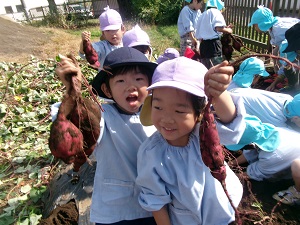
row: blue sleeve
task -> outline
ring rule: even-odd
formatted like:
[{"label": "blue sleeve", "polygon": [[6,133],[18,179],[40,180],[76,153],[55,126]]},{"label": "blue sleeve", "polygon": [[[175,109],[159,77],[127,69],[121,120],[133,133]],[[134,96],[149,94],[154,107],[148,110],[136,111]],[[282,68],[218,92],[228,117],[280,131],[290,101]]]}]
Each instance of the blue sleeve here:
[{"label": "blue sleeve", "polygon": [[143,208],[148,211],[156,211],[160,209],[165,205],[171,202],[171,198],[170,193],[166,188],[164,183],[157,172],[155,166],[160,160],[158,159],[160,154],[157,154],[157,151],[155,151],[149,146],[157,145],[152,142],[147,140],[141,145],[141,146],[138,152],[137,165],[138,177],[137,175],[136,183],[141,189],[139,197],[139,202],[142,207]]}]

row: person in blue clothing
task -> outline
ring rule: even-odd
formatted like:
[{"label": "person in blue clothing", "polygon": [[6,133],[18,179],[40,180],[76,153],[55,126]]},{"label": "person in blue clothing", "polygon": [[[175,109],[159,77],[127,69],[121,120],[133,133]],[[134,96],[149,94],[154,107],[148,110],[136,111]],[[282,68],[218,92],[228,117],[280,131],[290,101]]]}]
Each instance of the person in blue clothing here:
[{"label": "person in blue clothing", "polygon": [[295,95],[294,97],[288,94],[282,93],[272,92],[264,90],[257,89],[241,88],[237,88],[230,90],[232,96],[237,96],[243,104],[245,108],[247,114],[256,116],[264,123],[269,123],[274,125],[277,127],[284,127],[300,131],[300,94]]},{"label": "person in blue clothing", "polygon": [[186,0],[184,1],[188,3],[188,5],[184,6],[179,15],[177,23],[178,31],[180,38],[180,55],[183,56],[187,47],[189,47],[195,50],[195,51],[199,51],[199,43],[195,37],[196,27],[197,22],[201,15],[201,10],[203,0]]},{"label": "person in blue clothing", "polygon": [[[106,56],[112,51],[123,46],[122,40],[125,30],[121,16],[116,10],[110,9],[108,5],[104,12],[99,16],[100,28],[101,32],[102,30],[102,35],[104,39],[97,42],[92,43],[93,48],[94,48],[98,55],[98,60],[100,63],[99,72],[103,67],[104,61]],[[79,52],[80,57],[85,58],[85,55],[83,49],[83,40],[87,40],[90,41],[91,37],[90,31],[83,31],[81,35],[81,40]]]},{"label": "person in blue clothing", "polygon": [[[210,224],[227,225],[235,220],[235,213],[219,181],[212,176],[210,170],[203,162],[201,155],[199,140],[199,128],[203,110],[207,102],[206,90],[208,95],[213,98],[213,104],[221,121],[230,122],[237,116],[235,106],[226,88],[230,80],[229,76],[224,80],[218,92],[210,91],[206,81],[206,67],[199,62],[185,57],[179,57],[159,64],[153,75],[152,83],[148,89],[153,94],[148,96],[142,108],[141,115],[141,123],[146,126],[153,125],[157,128],[156,132],[141,145],[138,152],[137,166],[138,174],[136,182],[141,188],[139,202],[143,208],[153,213],[157,225],[185,225]],[[242,197],[243,189],[239,179],[226,164],[227,175],[226,180],[227,189],[234,205],[237,207]],[[216,73],[220,72],[219,67],[214,67]],[[227,61],[220,66],[228,65]]]},{"label": "person in blue clothing", "polygon": [[[92,81],[92,86],[96,93],[101,97],[113,100],[114,104],[102,104],[104,111],[101,115],[100,128],[100,136],[98,140],[93,154],[97,162],[92,197],[92,203],[90,209],[90,220],[97,225],[107,224],[122,225],[135,225],[140,224],[149,225],[156,224],[151,213],[145,210],[139,205],[138,198],[141,189],[135,183],[137,172],[137,155],[138,149],[143,142],[155,132],[155,126],[143,126],[140,121],[140,110],[148,93],[147,89],[151,81],[153,73],[158,64],[150,62],[142,52],[130,47],[123,47],[110,52],[107,56],[104,62],[103,68]],[[64,57],[55,71],[61,80],[66,87],[66,93],[68,93],[69,86],[65,77],[70,75],[76,73],[80,76],[81,72],[69,59]],[[225,67],[215,70],[219,73],[214,73],[214,70],[208,71],[207,75],[212,83],[211,87],[213,91],[217,92],[220,81],[218,81],[219,77],[230,77],[231,72],[230,68]],[[56,105],[56,113],[57,113],[59,105]],[[55,109],[53,109],[51,115],[55,114]]]},{"label": "person in blue clothing", "polygon": [[[285,34],[287,30],[297,23],[299,23],[300,19],[296,18],[288,17],[282,17],[274,16],[272,11],[268,8],[263,6],[258,6],[258,9],[253,13],[251,17],[251,22],[247,25],[249,26],[253,26],[256,31],[260,33],[263,32],[268,32],[271,38],[270,39],[270,43],[273,47],[272,50],[272,54],[275,55],[279,55],[279,49],[280,45],[285,38]],[[276,74],[277,74],[280,67],[280,63],[278,59],[274,60],[274,70]],[[270,91],[275,90],[273,85],[269,87],[266,89]]]},{"label": "person in blue clothing", "polygon": [[265,70],[265,66],[263,61],[260,59],[256,57],[252,57],[245,59],[241,64],[238,71],[234,74],[233,78],[227,90],[230,90],[234,88],[249,88],[252,86],[251,85],[255,84],[260,77],[265,77],[269,76],[269,73]]},{"label": "person in blue clothing", "polygon": [[196,32],[195,36],[200,42],[200,60],[208,69],[215,65],[219,64],[223,61],[222,50],[222,44],[220,38],[223,33],[227,33],[231,34],[233,32],[231,24],[227,25],[226,24],[224,17],[222,14],[222,10],[224,9],[224,2],[220,0],[207,0],[205,10],[202,14],[197,23],[196,28]]},{"label": "person in blue clothing", "polygon": [[[246,127],[243,134],[239,139],[238,144],[234,145],[226,145],[226,148],[233,151],[243,149],[243,153],[237,159],[230,162],[229,164],[233,166],[240,164],[248,163],[246,171],[246,175],[251,179],[258,181],[268,180],[271,181],[276,181],[284,179],[291,179],[292,176],[290,168],[292,163],[295,159],[300,159],[300,145],[296,142],[299,138],[299,133],[291,129],[282,127],[276,127],[271,124],[261,122],[258,117],[245,114],[244,120],[246,124]],[[248,148],[250,145],[254,145],[254,148]]]}]

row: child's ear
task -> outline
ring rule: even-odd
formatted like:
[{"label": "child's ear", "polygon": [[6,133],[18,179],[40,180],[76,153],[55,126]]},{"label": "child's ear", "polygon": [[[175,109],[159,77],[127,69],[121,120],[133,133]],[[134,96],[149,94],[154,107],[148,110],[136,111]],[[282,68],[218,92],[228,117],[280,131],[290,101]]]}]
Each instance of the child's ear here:
[{"label": "child's ear", "polygon": [[102,83],[101,88],[101,89],[103,92],[108,98],[112,98],[112,95],[110,90],[105,83]]},{"label": "child's ear", "polygon": [[124,34],[126,30],[124,25],[122,23],[121,28],[121,30]]}]

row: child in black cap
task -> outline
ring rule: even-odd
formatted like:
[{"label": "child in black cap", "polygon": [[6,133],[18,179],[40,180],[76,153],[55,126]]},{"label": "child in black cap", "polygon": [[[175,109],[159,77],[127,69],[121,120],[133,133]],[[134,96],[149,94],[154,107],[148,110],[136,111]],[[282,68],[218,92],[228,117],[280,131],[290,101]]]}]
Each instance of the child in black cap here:
[{"label": "child in black cap", "polygon": [[[156,131],[154,126],[144,127],[140,121],[140,110],[142,105],[148,94],[147,89],[151,82],[152,76],[157,64],[148,61],[145,55],[136,49],[129,47],[123,47],[110,52],[107,56],[104,62],[103,69],[97,75],[92,82],[92,86],[95,92],[101,97],[112,99],[115,103],[102,105],[104,111],[101,116],[100,129],[100,135],[93,153],[97,161],[92,198],[92,204],[90,210],[90,220],[97,225],[104,224],[143,224],[148,225],[155,224],[152,213],[145,210],[139,205],[138,198],[140,190],[135,182],[137,174],[137,151],[141,144]],[[226,66],[221,67],[223,68],[215,67],[207,73],[209,80],[213,80],[207,88],[211,91],[218,91],[227,87],[230,81],[232,67]],[[62,58],[56,72],[68,90],[68,82],[64,79],[71,72],[80,74],[79,69],[74,66],[71,61],[66,58]]]}]

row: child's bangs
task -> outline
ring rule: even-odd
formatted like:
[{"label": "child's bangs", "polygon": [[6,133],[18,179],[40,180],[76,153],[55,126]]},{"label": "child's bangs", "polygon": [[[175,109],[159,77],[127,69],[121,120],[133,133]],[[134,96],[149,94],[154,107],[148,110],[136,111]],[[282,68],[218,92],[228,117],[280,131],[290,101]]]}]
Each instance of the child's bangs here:
[{"label": "child's bangs", "polygon": [[149,80],[149,83],[151,83],[151,80],[152,74],[147,67],[139,65],[127,65],[129,66],[125,66],[114,68],[111,72],[113,76],[120,75],[128,73],[141,73],[148,76]]}]

